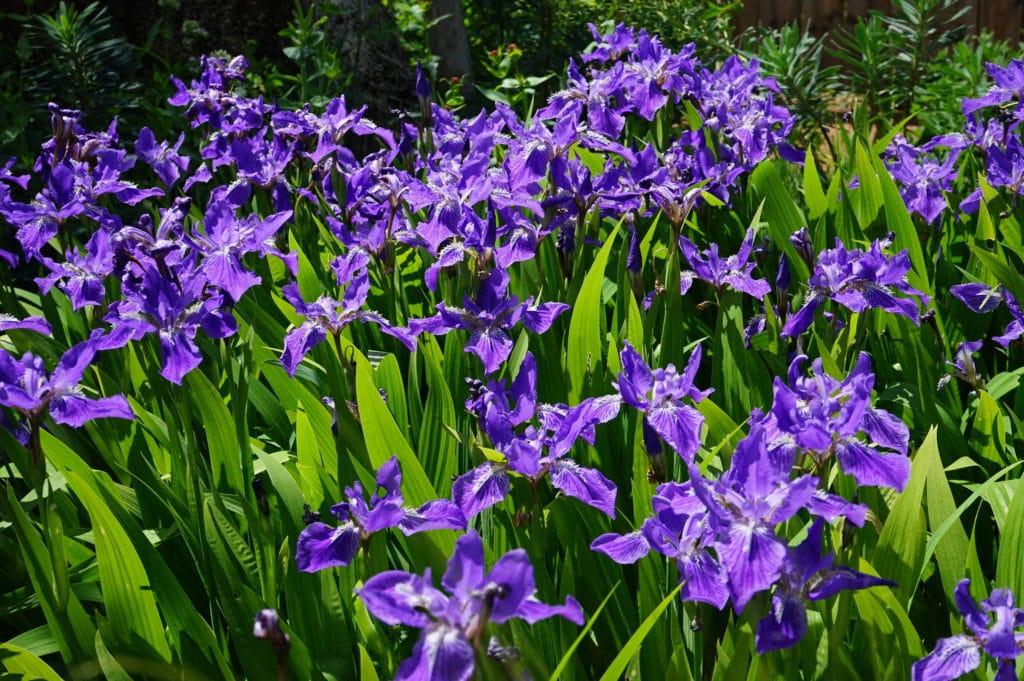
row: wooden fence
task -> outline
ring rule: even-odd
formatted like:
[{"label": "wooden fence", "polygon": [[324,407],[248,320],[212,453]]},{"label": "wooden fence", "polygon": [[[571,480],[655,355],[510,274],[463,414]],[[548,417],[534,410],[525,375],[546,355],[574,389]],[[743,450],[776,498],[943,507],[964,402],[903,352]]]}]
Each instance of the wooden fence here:
[{"label": "wooden fence", "polygon": [[[887,13],[892,9],[889,0],[744,0],[742,11],[739,18],[740,28],[762,25],[778,27],[793,20],[799,20],[802,26],[810,19],[812,30],[817,33],[852,27],[857,17],[862,16],[872,9]],[[999,39],[1020,40],[1024,21],[1024,0],[968,0],[960,5],[970,7],[962,20],[974,33],[980,28],[990,29]]]}]

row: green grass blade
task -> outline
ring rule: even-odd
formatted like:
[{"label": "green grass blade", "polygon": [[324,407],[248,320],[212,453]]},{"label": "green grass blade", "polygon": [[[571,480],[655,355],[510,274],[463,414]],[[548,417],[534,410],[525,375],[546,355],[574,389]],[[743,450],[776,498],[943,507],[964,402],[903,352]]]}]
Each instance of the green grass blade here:
[{"label": "green grass blade", "polygon": [[682,588],[684,583],[680,582],[647,617],[628,640],[601,677],[599,681],[615,681],[619,680],[632,659],[638,654],[646,636],[654,626],[662,614],[678,595]]},{"label": "green grass blade", "polygon": [[552,673],[550,677],[550,681],[556,681],[561,675],[569,664],[576,649],[579,645],[587,636],[597,620],[597,619],[621,583],[621,581],[616,583],[598,607],[591,616],[583,629],[565,653]]}]

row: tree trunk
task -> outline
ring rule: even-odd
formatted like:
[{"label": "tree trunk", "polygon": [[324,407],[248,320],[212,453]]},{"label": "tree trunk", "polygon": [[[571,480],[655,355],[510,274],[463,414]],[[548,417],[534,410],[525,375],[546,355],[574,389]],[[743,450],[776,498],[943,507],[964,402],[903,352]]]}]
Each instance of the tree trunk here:
[{"label": "tree trunk", "polygon": [[432,0],[427,16],[431,22],[439,20],[431,26],[427,35],[431,52],[440,58],[437,73],[437,78],[460,78],[463,83],[463,94],[468,97],[472,96],[473,74],[468,41],[461,4],[460,0]]}]

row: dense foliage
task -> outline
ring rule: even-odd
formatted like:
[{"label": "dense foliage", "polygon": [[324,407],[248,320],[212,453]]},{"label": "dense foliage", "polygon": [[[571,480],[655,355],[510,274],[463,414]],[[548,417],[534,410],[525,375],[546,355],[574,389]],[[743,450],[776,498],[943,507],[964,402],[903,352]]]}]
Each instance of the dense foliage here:
[{"label": "dense foliage", "polygon": [[49,105],[51,130],[29,173],[14,158],[0,170],[0,381],[0,545],[4,554],[0,665],[32,678],[460,679],[481,678],[952,678],[981,669],[1013,677],[1024,618],[1012,595],[1024,593],[1024,497],[1021,487],[1022,210],[1024,63],[988,64],[989,89],[961,101],[961,128],[913,143],[896,128],[874,140],[855,127],[823,176],[815,154],[792,144],[798,122],[756,60],[705,61],[693,43],[674,50],[649,32],[617,25],[569,63],[564,86],[529,114],[502,104],[468,117],[439,104],[422,70],[415,91],[420,107],[388,128],[342,98],[290,108],[255,94],[245,58],[204,57],[195,78],[173,78],[170,102],[188,123],[172,134],[86,125],[81,111]]}]

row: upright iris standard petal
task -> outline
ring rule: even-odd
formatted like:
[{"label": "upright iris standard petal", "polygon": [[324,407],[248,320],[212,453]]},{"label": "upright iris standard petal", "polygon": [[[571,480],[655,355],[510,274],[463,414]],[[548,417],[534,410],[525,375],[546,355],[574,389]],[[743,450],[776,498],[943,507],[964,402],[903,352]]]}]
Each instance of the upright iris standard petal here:
[{"label": "upright iris standard petal", "polygon": [[442,580],[442,585],[449,593],[458,598],[467,599],[471,597],[472,592],[483,581],[485,572],[485,563],[483,547],[478,535],[473,532],[464,535],[456,541],[455,549],[447,564],[447,568]]},{"label": "upright iris standard petal", "polygon": [[627,341],[620,354],[622,369],[614,383],[623,401],[644,413],[645,424],[673,447],[684,460],[691,461],[699,448],[704,417],[695,409],[682,401],[688,397],[697,403],[709,394],[711,390],[700,391],[693,385],[701,358],[701,349],[699,345],[695,348],[682,375],[678,373],[674,365],[652,370],[632,346]]},{"label": "upright iris standard petal", "polygon": [[525,550],[521,549],[514,549],[500,558],[488,573],[484,590],[493,589],[495,594],[489,620],[500,624],[513,617],[521,617],[519,611],[525,600],[535,592],[536,587],[532,565]]}]

